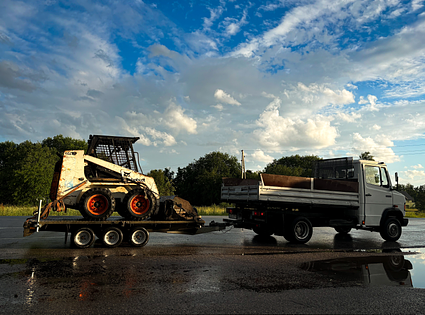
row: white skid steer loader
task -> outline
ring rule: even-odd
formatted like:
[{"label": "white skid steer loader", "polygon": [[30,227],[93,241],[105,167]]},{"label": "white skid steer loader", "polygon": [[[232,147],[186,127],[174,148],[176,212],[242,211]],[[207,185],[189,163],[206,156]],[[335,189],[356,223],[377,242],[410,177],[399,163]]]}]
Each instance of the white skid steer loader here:
[{"label": "white skid steer loader", "polygon": [[82,150],[73,150],[65,151],[61,159],[55,166],[55,171],[51,187],[50,197],[53,201],[44,207],[41,214],[42,218],[46,218],[50,210],[61,211],[66,207],[79,210],[85,219],[99,221],[106,220],[115,210],[127,220],[144,220],[148,219],[169,220],[192,220],[199,217],[196,209],[191,206],[189,202],[175,196],[160,198],[158,190],[153,178],[142,174],[138,167],[138,155],[133,149],[133,144],[140,138],[136,137],[124,137],[91,135],[89,139],[87,154]]}]

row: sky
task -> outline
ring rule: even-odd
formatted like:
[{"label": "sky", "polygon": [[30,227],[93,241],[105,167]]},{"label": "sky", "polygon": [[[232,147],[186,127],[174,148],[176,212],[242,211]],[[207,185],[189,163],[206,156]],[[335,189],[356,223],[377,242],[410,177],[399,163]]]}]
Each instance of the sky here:
[{"label": "sky", "polygon": [[141,137],[134,147],[140,154],[143,171],[168,168],[176,171],[212,151],[220,151],[241,158],[241,149],[245,152],[246,168],[254,171],[261,170],[269,163],[284,156],[313,154],[325,158],[352,156],[368,151],[378,160],[388,164],[394,182],[394,173],[398,172],[401,184],[425,185],[425,1],[369,0],[195,1],[96,1],[88,0],[58,1],[54,0],[32,1],[1,0],[0,8],[0,141],[38,141],[58,135],[87,140],[90,134],[133,136]]}]

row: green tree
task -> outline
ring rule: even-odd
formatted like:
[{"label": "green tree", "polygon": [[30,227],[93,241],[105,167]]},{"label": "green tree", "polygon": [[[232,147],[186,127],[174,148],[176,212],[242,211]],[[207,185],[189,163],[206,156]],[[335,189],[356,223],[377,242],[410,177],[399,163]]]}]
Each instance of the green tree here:
[{"label": "green tree", "polygon": [[19,144],[8,141],[0,143],[0,203],[15,205],[36,205],[38,199],[48,199],[49,192],[54,170],[54,165],[59,158],[56,153],[62,154],[66,149],[87,149],[87,142],[59,135],[52,138],[48,138],[39,143],[33,143],[29,141],[25,141]]},{"label": "green tree", "polygon": [[7,183],[1,190],[1,203],[17,205],[36,205],[39,198],[47,199],[50,189],[50,185],[53,174],[53,167],[56,160],[55,154],[50,148],[44,147],[39,143],[34,144],[29,141],[25,141],[17,145],[11,142],[1,143],[2,161],[0,164],[4,166],[0,170],[0,177],[3,184]]},{"label": "green tree", "polygon": [[64,151],[69,150],[84,150],[86,153],[88,146],[87,141],[78,139],[74,139],[70,137],[65,137],[62,135],[57,135],[52,138],[48,137],[42,141],[42,146],[50,148],[55,150],[59,155],[63,155]]},{"label": "green tree", "polygon": [[315,161],[322,160],[317,156],[312,155],[310,156],[306,156],[294,155],[287,157],[283,157],[268,164],[264,169],[264,173],[271,174],[284,175],[295,176],[308,177],[312,176],[312,168]]},{"label": "green tree", "polygon": [[415,187],[415,193],[413,197],[415,201],[416,207],[419,211],[425,211],[425,185],[420,185],[422,186]]},{"label": "green tree", "polygon": [[174,180],[177,195],[189,201],[194,205],[199,206],[217,204],[221,202],[221,186],[223,177],[240,177],[241,171],[241,166],[237,158],[226,153],[216,152],[209,153],[190,164],[184,168],[178,168],[177,174]]},{"label": "green tree", "polygon": [[367,151],[365,152],[364,152],[359,155],[359,159],[364,160],[369,160],[374,161],[374,156],[369,153],[371,152]]},{"label": "green tree", "polygon": [[156,184],[160,195],[163,196],[169,196],[174,195],[175,191],[175,187],[173,185],[172,181],[167,175],[171,174],[169,169],[165,169],[164,171],[162,170],[152,170],[146,175],[154,178]]},{"label": "green tree", "polygon": [[12,195],[13,191],[11,184],[11,182],[14,176],[14,171],[16,168],[16,164],[18,163],[16,151],[18,146],[13,142],[8,141],[0,143],[0,204],[13,204],[13,199]]}]

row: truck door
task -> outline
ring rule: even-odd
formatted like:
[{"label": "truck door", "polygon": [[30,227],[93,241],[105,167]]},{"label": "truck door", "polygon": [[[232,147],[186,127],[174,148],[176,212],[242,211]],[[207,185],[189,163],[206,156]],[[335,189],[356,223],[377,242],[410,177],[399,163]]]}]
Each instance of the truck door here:
[{"label": "truck door", "polygon": [[390,189],[390,185],[386,168],[378,166],[364,165],[365,187],[365,224],[368,226],[379,226],[382,214],[385,209],[392,207],[392,193]]}]

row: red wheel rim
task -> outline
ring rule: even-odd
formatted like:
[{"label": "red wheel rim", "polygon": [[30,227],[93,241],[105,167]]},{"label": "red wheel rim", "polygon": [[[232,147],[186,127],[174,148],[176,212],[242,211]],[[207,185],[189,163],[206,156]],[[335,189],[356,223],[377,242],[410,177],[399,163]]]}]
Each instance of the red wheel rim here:
[{"label": "red wheel rim", "polygon": [[131,199],[130,206],[131,210],[134,214],[141,215],[145,213],[149,210],[150,206],[150,201],[142,195],[136,195]]},{"label": "red wheel rim", "polygon": [[109,206],[109,203],[106,197],[100,194],[98,194],[90,197],[87,202],[87,209],[91,214],[96,215],[100,215],[104,214],[107,210]]}]

